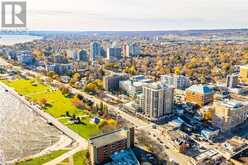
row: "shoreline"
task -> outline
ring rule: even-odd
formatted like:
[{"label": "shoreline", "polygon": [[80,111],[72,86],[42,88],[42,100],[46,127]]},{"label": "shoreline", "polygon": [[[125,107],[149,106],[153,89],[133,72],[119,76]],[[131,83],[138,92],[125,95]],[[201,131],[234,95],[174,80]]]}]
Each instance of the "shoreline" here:
[{"label": "shoreline", "polygon": [[[62,133],[62,135],[66,136],[71,139],[71,144],[73,145],[72,149],[67,152],[64,154],[56,158],[50,162],[45,163],[48,164],[55,164],[52,162],[60,162],[67,158],[67,157],[76,153],[80,151],[81,150],[87,149],[88,145],[88,144],[87,140],[84,139],[64,125],[50,115],[37,108],[37,107],[33,105],[24,98],[18,94],[15,90],[5,84],[1,82],[0,83],[0,87],[1,85],[4,89],[8,89],[11,94],[12,95],[18,99],[24,104],[27,106],[28,110],[30,110],[35,113],[41,118],[44,120],[45,120],[53,125],[53,127]],[[52,147],[57,144],[60,140],[58,140],[55,144],[43,150],[43,151]],[[23,159],[19,159],[19,161],[21,160]],[[75,143],[75,147],[74,145]]]},{"label": "shoreline", "polygon": [[22,44],[28,42],[32,42],[36,40],[40,40],[44,38],[40,36],[28,35],[12,35],[8,34],[6,35],[0,35],[0,46],[14,46],[16,44]]}]

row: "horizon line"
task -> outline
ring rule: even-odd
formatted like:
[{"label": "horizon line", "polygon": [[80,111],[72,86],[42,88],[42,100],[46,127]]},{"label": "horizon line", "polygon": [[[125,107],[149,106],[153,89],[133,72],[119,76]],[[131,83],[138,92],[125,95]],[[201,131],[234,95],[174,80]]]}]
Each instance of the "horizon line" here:
[{"label": "horizon line", "polygon": [[19,32],[17,28],[16,31],[15,31],[11,29],[0,29],[0,33],[16,33],[33,32],[176,32],[193,31],[212,31],[229,30],[248,30],[248,27],[243,27],[245,28],[196,28],[184,29],[166,30],[160,29],[142,30],[83,30],[77,29],[79,30],[61,29],[56,30],[52,29],[39,29],[25,30],[21,30]]}]

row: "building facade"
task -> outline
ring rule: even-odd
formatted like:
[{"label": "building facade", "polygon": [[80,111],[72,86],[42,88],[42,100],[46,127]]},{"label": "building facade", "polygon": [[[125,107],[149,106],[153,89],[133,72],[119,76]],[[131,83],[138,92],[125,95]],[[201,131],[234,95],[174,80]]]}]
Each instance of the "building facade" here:
[{"label": "building facade", "polygon": [[126,44],[122,47],[123,57],[130,57],[129,49],[129,45],[127,44]]},{"label": "building facade", "polygon": [[35,58],[33,56],[31,51],[20,51],[16,53],[17,60],[18,62],[24,65],[33,65],[35,62]]},{"label": "building facade", "polygon": [[166,84],[166,85],[171,86],[177,89],[181,89],[183,90],[190,86],[191,84],[191,82],[188,77],[181,75],[171,74],[167,74],[169,75],[162,75],[160,80],[162,80],[160,81]]},{"label": "building facade", "polygon": [[103,86],[104,90],[109,91],[115,91],[119,89],[120,76],[116,75],[107,75],[109,76],[104,76],[103,79]]},{"label": "building facade", "polygon": [[248,83],[248,65],[243,65],[245,66],[240,66],[240,78],[242,82],[247,83]]},{"label": "building facade", "polygon": [[230,74],[232,75],[228,75],[226,81],[226,86],[229,88],[236,88],[238,86],[239,82],[239,78],[237,74]]},{"label": "building facade", "polygon": [[71,63],[65,64],[59,64],[55,63],[57,64],[47,64],[46,67],[46,71],[50,72],[54,72],[60,75],[71,73],[72,73],[73,69],[73,65]]},{"label": "building facade", "polygon": [[53,58],[51,62],[56,63],[66,63],[67,61],[66,57],[63,55],[58,54],[54,56],[53,57]]},{"label": "building facade", "polygon": [[126,92],[130,96],[135,96],[141,93],[142,93],[143,87],[146,84],[153,82],[153,80],[149,79],[145,79],[145,76],[143,75],[138,75],[130,77],[130,80],[120,81],[119,86],[120,84],[120,89]]},{"label": "building facade", "polygon": [[92,165],[101,164],[102,164],[110,160],[112,154],[113,154],[122,150],[125,150],[134,147],[134,128],[122,128],[124,129],[117,130],[111,133],[101,135],[94,137],[89,140],[89,148],[90,158]]},{"label": "building facade", "polygon": [[103,51],[101,44],[97,42],[91,42],[90,45],[90,59],[92,62],[97,60],[95,59],[101,59],[102,57],[102,49]]},{"label": "building facade", "polygon": [[146,116],[152,121],[158,121],[162,119],[167,115],[173,113],[173,95],[174,91],[173,88],[171,88],[159,82],[154,82],[156,83],[151,83],[144,86],[143,87],[144,101],[144,105],[143,110]]},{"label": "building facade", "polygon": [[213,102],[214,96],[213,98],[214,94],[214,90],[206,85],[192,85],[192,86],[186,89],[185,94],[185,101],[191,103],[195,104],[201,107],[209,103]]},{"label": "building facade", "polygon": [[123,56],[126,57],[135,57],[140,54],[140,49],[137,43],[131,43],[129,44],[125,44],[123,47]]},{"label": "building facade", "polygon": [[82,49],[82,50],[79,51],[77,60],[80,61],[88,62],[88,56],[87,51],[86,51]]},{"label": "building facade", "polygon": [[135,57],[139,55],[140,53],[140,48],[138,44],[136,43],[132,43],[130,44],[129,45],[129,57],[132,56],[130,57]]},{"label": "building facade", "polygon": [[235,100],[226,100],[228,101],[223,101],[215,102],[214,105],[214,111],[213,115],[212,120],[213,125],[221,130],[221,132],[225,132],[230,130],[241,124],[245,121],[247,120],[248,112],[248,103],[246,102],[242,102]]},{"label": "building facade", "polygon": [[110,60],[118,60],[122,58],[121,53],[122,52],[121,48],[108,48],[107,51],[107,59]]}]

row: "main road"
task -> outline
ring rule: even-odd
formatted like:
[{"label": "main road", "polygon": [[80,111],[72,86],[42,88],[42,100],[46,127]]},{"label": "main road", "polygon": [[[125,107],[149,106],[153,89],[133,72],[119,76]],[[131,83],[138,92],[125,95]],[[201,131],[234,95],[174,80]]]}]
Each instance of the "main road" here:
[{"label": "main road", "polygon": [[[133,124],[136,128],[136,129],[140,129],[144,130],[147,134],[148,135],[151,130],[151,125],[153,124],[145,121],[144,121],[121,110],[120,110],[119,106],[112,105],[99,98],[96,97],[88,94],[87,93],[72,87],[70,85],[62,83],[54,79],[52,83],[58,85],[58,86],[63,85],[69,88],[70,92],[74,94],[79,94],[86,98],[86,99],[90,100],[96,104],[98,104],[102,103],[107,106],[109,110],[114,112],[116,113],[126,120]],[[85,139],[83,140],[77,137],[75,137],[79,143],[78,147],[77,147],[73,150],[68,152],[57,158],[45,164],[48,165],[52,165],[57,164],[68,158],[77,152],[81,149],[86,148]],[[179,163],[184,162],[185,164],[185,157],[181,154],[176,154],[174,150],[172,149],[165,149],[165,152],[175,161]],[[23,73],[32,75],[36,77],[38,77],[42,79],[47,79],[48,77],[43,75],[43,74],[33,71],[25,69],[23,69],[19,70]],[[0,60],[0,64],[4,65],[9,64],[5,60],[1,60],[1,57]],[[158,130],[156,131],[159,131],[158,135],[163,133],[162,132],[162,128],[158,126]],[[60,125],[58,121],[52,117],[51,121]],[[44,113],[48,115],[50,114]],[[50,117],[47,118],[50,119]],[[65,128],[68,129],[70,128]]]},{"label": "main road", "polygon": [[49,114],[41,110],[35,105],[34,105],[29,102],[23,97],[19,95],[16,91],[2,83],[1,81],[0,83],[0,87],[1,85],[4,89],[8,90],[8,92],[18,99],[24,104],[31,110],[38,114],[49,123],[51,124],[66,135],[72,139],[77,143],[77,147],[76,147],[70,151],[69,151],[53,160],[47,163],[47,165],[54,165],[59,163],[69,157],[82,150],[83,150],[87,149],[88,145],[88,142],[76,133],[64,125],[55,118],[53,117]]}]

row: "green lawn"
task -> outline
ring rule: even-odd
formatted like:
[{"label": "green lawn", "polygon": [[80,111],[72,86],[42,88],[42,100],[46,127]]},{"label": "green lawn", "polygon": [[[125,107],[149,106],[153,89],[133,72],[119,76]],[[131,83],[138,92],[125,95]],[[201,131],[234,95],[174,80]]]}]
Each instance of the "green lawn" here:
[{"label": "green lawn", "polygon": [[91,120],[87,118],[85,119],[81,119],[81,120],[83,124],[70,124],[68,119],[60,119],[60,122],[64,123],[64,124],[75,132],[79,134],[81,136],[86,139],[90,139],[89,138],[100,133],[100,130],[97,125],[91,123],[90,121]]},{"label": "green lawn", "polygon": [[86,156],[87,151],[83,150],[85,151],[81,151],[77,153],[74,155],[73,154],[74,165],[83,165],[87,159]]},{"label": "green lawn", "polygon": [[71,102],[71,98],[67,98],[58,90],[54,91],[53,89],[48,86],[37,83],[37,84],[38,85],[34,86],[31,84],[35,81],[31,80],[26,80],[22,79],[20,80],[8,81],[4,81],[8,86],[12,87],[20,94],[29,98],[34,101],[44,98],[48,100],[48,104],[52,105],[51,106],[47,106],[45,110],[47,112],[53,116],[57,118],[64,114],[65,114],[66,111],[77,114],[79,113],[78,109],[74,106],[73,106]]},{"label": "green lawn", "polygon": [[51,160],[52,160],[68,151],[69,150],[57,150],[59,151],[55,151],[47,155],[46,155],[32,159],[22,162],[16,164],[18,165],[40,165],[45,163]]},{"label": "green lawn", "polygon": [[[1,82],[3,82],[9,86],[13,88],[20,94],[29,98],[34,101],[44,98],[49,101],[48,102],[49,106],[47,106],[44,110],[56,118],[58,118],[65,114],[66,110],[67,111],[71,114],[81,115],[85,115],[86,113],[82,110],[79,109],[72,105],[71,98],[65,96],[58,90],[54,90],[50,87],[46,85],[43,85],[33,80],[17,79],[18,80],[9,81],[5,80]],[[90,118],[86,118],[82,121],[86,124],[66,124],[68,119],[60,119],[61,122],[65,124],[81,136],[87,139],[93,135],[100,133],[100,130],[97,125],[89,123]],[[37,85],[34,85],[34,81],[35,83]]]}]

